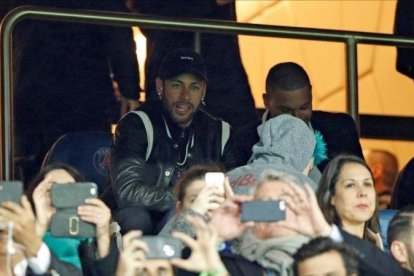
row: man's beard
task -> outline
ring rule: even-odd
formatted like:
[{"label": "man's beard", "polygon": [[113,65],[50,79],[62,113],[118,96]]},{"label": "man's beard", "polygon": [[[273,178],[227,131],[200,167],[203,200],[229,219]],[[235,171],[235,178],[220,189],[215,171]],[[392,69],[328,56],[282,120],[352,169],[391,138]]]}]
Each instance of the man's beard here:
[{"label": "man's beard", "polygon": [[166,110],[171,120],[175,123],[181,125],[189,123],[192,121],[195,115],[199,110],[200,106],[194,107],[193,108],[192,112],[188,114],[188,116],[183,119],[185,120],[181,120],[177,118],[174,115],[176,114],[172,111],[174,110],[175,103],[171,104],[171,105],[167,102],[163,100],[163,104],[164,110]]}]

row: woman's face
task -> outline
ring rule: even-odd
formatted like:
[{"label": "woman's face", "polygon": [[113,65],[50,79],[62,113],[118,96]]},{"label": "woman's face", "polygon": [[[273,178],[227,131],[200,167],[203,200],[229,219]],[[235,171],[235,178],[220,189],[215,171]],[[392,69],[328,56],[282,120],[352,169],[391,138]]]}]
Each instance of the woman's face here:
[{"label": "woman's face", "polygon": [[[45,178],[50,177],[50,183],[55,183],[59,184],[64,183],[74,183],[75,179],[64,169],[55,169],[48,172],[45,176]],[[46,203],[48,206],[49,211],[53,214],[56,212],[56,208],[51,205],[51,196],[50,189],[46,191],[45,192],[45,197]]]},{"label": "woman's face", "polygon": [[374,187],[374,183],[369,170],[362,165],[357,163],[348,163],[343,166],[338,178],[336,185],[335,193],[331,199],[331,203],[335,208],[337,213],[341,220],[343,225],[355,225],[367,222],[373,215],[376,207],[376,195]]},{"label": "woman's face", "polygon": [[51,176],[51,180],[49,180],[53,183],[71,183],[75,182],[75,180],[66,170],[62,169],[56,169],[52,170],[45,175],[45,178],[49,176]]},{"label": "woman's face", "polygon": [[204,179],[200,179],[192,182],[187,188],[181,206],[182,209],[187,209],[191,207],[191,205],[195,200],[200,192],[204,187],[205,186],[205,182]]}]

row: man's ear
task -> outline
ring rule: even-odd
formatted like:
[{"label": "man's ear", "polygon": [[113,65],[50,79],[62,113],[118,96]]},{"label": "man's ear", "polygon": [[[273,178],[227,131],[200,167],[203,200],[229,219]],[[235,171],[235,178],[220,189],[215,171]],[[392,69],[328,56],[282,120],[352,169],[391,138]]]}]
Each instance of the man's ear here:
[{"label": "man's ear", "polygon": [[262,96],[263,101],[266,109],[269,110],[270,102],[269,104],[270,98],[269,100],[269,95],[265,93],[263,93]]},{"label": "man's ear", "polygon": [[408,253],[405,244],[401,241],[396,240],[398,241],[393,241],[390,246],[390,250],[393,257],[401,264],[409,263],[408,262]]},{"label": "man's ear", "polygon": [[385,171],[384,165],[380,163],[377,163],[371,167],[371,169],[373,176],[374,180],[376,180],[380,178],[384,173],[384,169]]},{"label": "man's ear", "polygon": [[163,86],[163,80],[158,77],[157,77],[155,81],[156,83],[156,94],[157,92],[158,96],[162,96],[163,94],[164,86],[163,88],[164,84]]}]

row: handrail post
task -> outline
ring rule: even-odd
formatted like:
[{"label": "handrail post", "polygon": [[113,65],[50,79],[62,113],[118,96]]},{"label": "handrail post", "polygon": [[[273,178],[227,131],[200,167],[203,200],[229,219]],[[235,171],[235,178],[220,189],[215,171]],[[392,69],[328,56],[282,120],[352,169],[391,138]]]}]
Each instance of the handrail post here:
[{"label": "handrail post", "polygon": [[357,43],[354,37],[350,36],[346,41],[346,55],[347,73],[346,71],[347,79],[347,111],[350,116],[354,119],[358,132],[360,132],[359,108],[358,89],[358,78],[357,55]]},{"label": "handrail post", "polygon": [[2,87],[1,86],[3,92],[0,96],[1,103],[0,108],[0,118],[2,135],[0,135],[0,145],[1,149],[0,154],[0,180],[11,180],[14,166],[13,162],[12,143],[12,119],[13,109],[12,98],[13,92],[12,47],[12,32],[17,21],[13,17],[9,20],[0,22],[0,50],[1,55],[0,57],[1,63],[0,72],[0,76]]}]

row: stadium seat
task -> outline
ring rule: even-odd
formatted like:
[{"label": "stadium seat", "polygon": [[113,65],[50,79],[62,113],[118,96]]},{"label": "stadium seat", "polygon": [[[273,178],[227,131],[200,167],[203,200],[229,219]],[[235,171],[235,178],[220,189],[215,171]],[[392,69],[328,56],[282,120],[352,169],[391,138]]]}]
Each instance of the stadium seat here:
[{"label": "stadium seat", "polygon": [[388,209],[386,210],[380,210],[378,213],[380,225],[380,233],[382,241],[383,241],[384,249],[385,252],[389,253],[389,249],[387,239],[387,234],[388,226],[390,222],[394,216],[398,211],[399,210]]},{"label": "stadium seat", "polygon": [[111,133],[107,132],[75,132],[65,134],[57,140],[48,152],[43,162],[42,167],[50,164],[63,163],[71,166],[77,169],[87,180],[97,184],[100,195],[105,189],[108,181],[109,163],[109,148],[112,137]]}]

